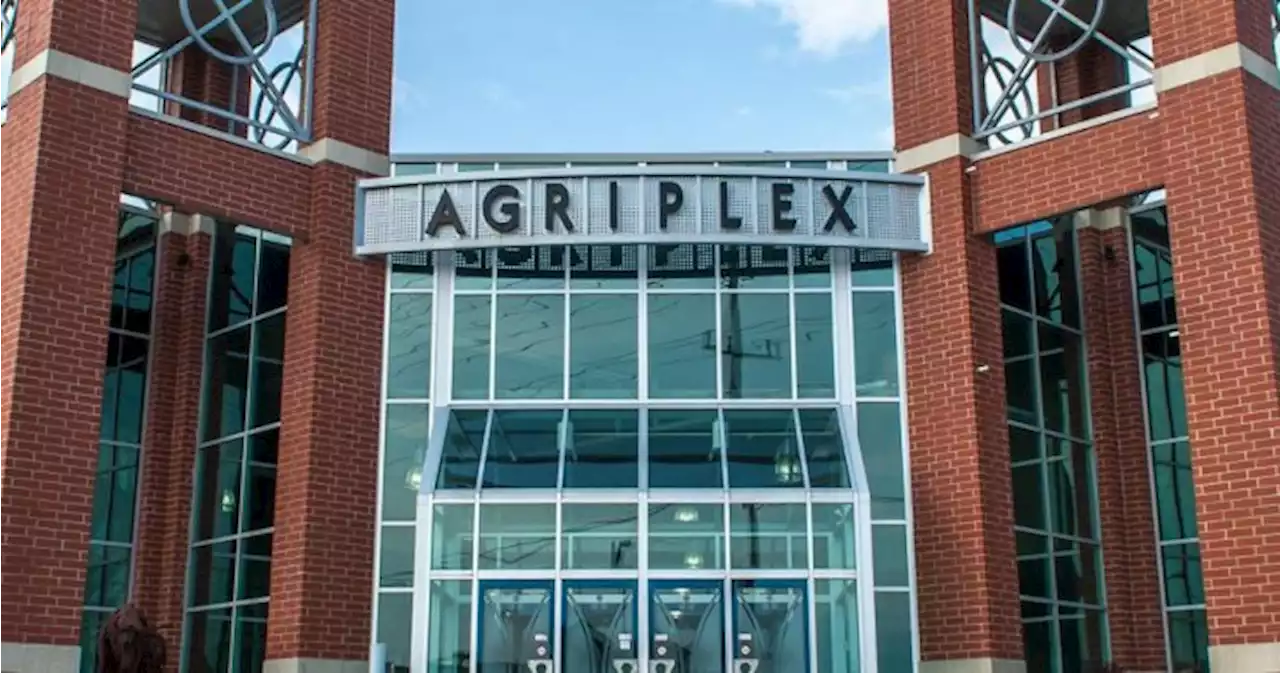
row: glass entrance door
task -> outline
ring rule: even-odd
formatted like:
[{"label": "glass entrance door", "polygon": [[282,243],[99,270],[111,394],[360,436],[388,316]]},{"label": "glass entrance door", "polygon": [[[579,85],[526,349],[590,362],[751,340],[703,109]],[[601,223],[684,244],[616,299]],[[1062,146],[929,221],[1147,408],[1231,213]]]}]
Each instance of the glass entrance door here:
[{"label": "glass entrance door", "polygon": [[563,652],[561,673],[639,673],[637,633],[636,583],[632,581],[586,581],[566,581],[563,587],[564,609],[562,641]]},{"label": "glass entrance door", "polygon": [[649,655],[650,673],[723,673],[725,660],[723,581],[692,581],[664,580],[650,582],[650,632]]},{"label": "glass entrance door", "polygon": [[480,599],[478,633],[478,673],[553,673],[555,659],[553,634],[554,614],[554,582],[549,580],[525,581],[490,580],[481,582],[479,589]]},{"label": "glass entrance door", "polygon": [[733,647],[732,673],[790,673],[796,671],[807,671],[809,667],[807,589],[805,580],[734,580],[733,585],[733,631],[731,635]]}]

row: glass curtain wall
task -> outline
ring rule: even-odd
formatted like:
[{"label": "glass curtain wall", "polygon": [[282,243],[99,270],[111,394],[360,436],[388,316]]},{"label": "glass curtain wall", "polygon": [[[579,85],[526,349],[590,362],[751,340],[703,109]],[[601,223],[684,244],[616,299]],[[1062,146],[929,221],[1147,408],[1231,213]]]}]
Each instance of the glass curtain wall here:
[{"label": "glass curtain wall", "polygon": [[145,202],[127,197],[117,218],[118,233],[103,391],[98,462],[95,482],[85,587],[85,605],[81,631],[81,672],[90,673],[96,666],[97,636],[104,621],[127,600],[131,592],[140,455],[143,441],[154,296],[158,218]]},{"label": "glass curtain wall", "polygon": [[[374,642],[386,647],[389,671],[408,671],[415,627],[423,634],[428,672],[468,671],[474,657],[489,656],[473,626],[484,605],[530,606],[529,623],[594,619],[592,609],[540,617],[551,593],[536,582],[557,577],[564,599],[625,604],[653,618],[668,607],[688,616],[727,599],[706,586],[650,586],[647,604],[635,591],[638,579],[702,579],[718,586],[728,567],[752,577],[799,581],[807,601],[815,670],[845,673],[858,670],[862,614],[876,617],[881,671],[911,671],[914,654],[912,580],[903,422],[897,277],[891,254],[763,247],[678,245],[508,249],[392,258],[388,275],[384,421]],[[869,502],[857,505],[842,431],[859,438],[871,485]],[[857,552],[874,548],[874,593],[858,592]],[[413,620],[414,589],[429,597],[430,627]],[[425,514],[416,510],[417,493],[424,480],[433,500]],[[494,577],[523,578],[532,586],[480,586]],[[430,544],[414,548],[415,521],[430,527]],[[858,506],[869,509],[873,524],[858,532]],[[572,628],[547,646],[575,647]],[[575,587],[572,582],[608,579],[622,585]],[[770,592],[766,605],[788,600]]]},{"label": "glass curtain wall", "polygon": [[1163,585],[1169,663],[1175,671],[1199,665],[1199,670],[1208,670],[1208,638],[1196,519],[1194,484],[1183,391],[1177,315],[1166,208],[1159,204],[1135,209],[1129,219],[1133,265],[1135,308],[1139,332],[1147,423],[1147,436]]},{"label": "glass curtain wall", "polygon": [[997,244],[1009,439],[1012,463],[1015,524],[1025,655],[1029,673],[1072,673],[1109,660],[1109,643],[1097,501],[1096,462],[1091,441],[1091,423],[1086,374],[1085,342],[1079,291],[1076,236],[1071,215],[999,232],[994,239]]},{"label": "glass curtain wall", "polygon": [[186,596],[187,608],[182,667],[191,673],[248,673],[261,671],[264,661],[280,418],[290,239],[269,232],[220,222],[213,241],[199,442],[196,452],[191,539]]}]

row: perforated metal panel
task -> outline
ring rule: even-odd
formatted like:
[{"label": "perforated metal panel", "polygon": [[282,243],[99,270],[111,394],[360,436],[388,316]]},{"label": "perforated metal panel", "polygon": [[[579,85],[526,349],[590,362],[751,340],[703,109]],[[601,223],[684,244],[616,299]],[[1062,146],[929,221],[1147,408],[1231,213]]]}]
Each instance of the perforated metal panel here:
[{"label": "perforated metal panel", "polygon": [[361,181],[357,196],[356,250],[358,254],[551,245],[726,243],[830,247],[860,247],[908,251],[928,251],[924,178],[906,175],[851,175],[845,171],[675,166],[549,169],[397,177]]}]

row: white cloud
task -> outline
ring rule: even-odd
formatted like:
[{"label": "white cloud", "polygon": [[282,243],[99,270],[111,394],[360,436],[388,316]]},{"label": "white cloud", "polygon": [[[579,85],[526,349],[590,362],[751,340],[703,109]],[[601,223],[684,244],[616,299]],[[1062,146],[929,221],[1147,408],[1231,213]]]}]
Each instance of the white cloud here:
[{"label": "white cloud", "polygon": [[839,103],[848,105],[861,101],[870,100],[878,102],[891,99],[891,86],[887,78],[869,82],[857,82],[841,87],[831,87],[822,89],[821,93]]},{"label": "white cloud", "polygon": [[735,6],[749,8],[769,7],[777,11],[785,23],[794,25],[800,49],[826,57],[833,56],[849,43],[867,41],[888,25],[887,0],[718,0],[723,3]]}]

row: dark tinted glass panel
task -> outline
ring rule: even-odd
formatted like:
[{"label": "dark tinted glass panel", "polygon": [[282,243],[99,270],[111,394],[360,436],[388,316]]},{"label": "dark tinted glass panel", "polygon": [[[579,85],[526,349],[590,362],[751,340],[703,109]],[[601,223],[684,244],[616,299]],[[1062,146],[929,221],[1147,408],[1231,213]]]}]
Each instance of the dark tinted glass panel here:
[{"label": "dark tinted glass panel", "polygon": [[84,604],[90,606],[115,608],[122,605],[129,596],[129,581],[131,566],[131,548],[108,546],[91,543],[88,550],[88,558],[86,571]]},{"label": "dark tinted glass panel", "polygon": [[433,253],[403,253],[392,256],[390,283],[392,289],[424,289],[433,287],[434,261]]},{"label": "dark tinted glass panel", "polygon": [[749,398],[779,398],[791,396],[791,374],[790,313],[789,298],[784,294],[748,294],[728,293],[721,296],[722,364],[725,397],[734,399]]},{"label": "dark tinted glass panel", "polygon": [[678,245],[655,245],[647,246],[648,272],[648,287],[653,288],[711,288],[715,283],[714,246],[708,245],[682,244]]},{"label": "dark tinted glass panel", "polygon": [[559,289],[564,287],[567,262],[567,249],[561,245],[553,247],[515,247],[499,248],[494,251],[496,271],[496,286],[499,290],[506,289],[522,290],[541,289]]},{"label": "dark tinted glass panel", "polygon": [[835,397],[834,375],[835,371],[833,334],[832,297],[827,293],[799,294],[794,296],[795,313],[797,397],[829,398]]},{"label": "dark tinted glass panel", "polygon": [[125,313],[128,300],[129,280],[130,272],[128,259],[116,259],[114,268],[112,292],[112,301],[109,320],[110,327],[117,328],[123,328],[125,324]]},{"label": "dark tinted glass panel", "polygon": [[413,586],[415,530],[413,526],[383,526],[381,532],[379,582],[381,587],[409,587]]},{"label": "dark tinted glass panel", "polygon": [[747,289],[786,288],[790,285],[789,274],[789,248],[781,246],[746,246],[726,245],[720,247],[720,285],[726,289]]},{"label": "dark tinted glass panel", "polygon": [[1009,430],[1011,457],[1012,462],[1017,463],[1040,458],[1041,454],[1040,445],[1040,435],[1036,432],[1011,426]]},{"label": "dark tinted glass panel", "polygon": [[729,505],[731,538],[730,549],[732,567],[736,569],[804,569],[808,564],[806,507],[802,504],[752,504],[735,503]]},{"label": "dark tinted glass panel", "polygon": [[723,486],[720,455],[722,439],[715,437],[719,432],[717,413],[712,410],[651,410],[649,414],[649,486],[656,488],[713,488]]},{"label": "dark tinted glass panel", "polygon": [[872,537],[875,585],[880,586],[890,586],[905,587],[909,585],[910,572],[908,566],[908,556],[906,527],[901,525],[873,525]]},{"label": "dark tinted glass panel", "polygon": [[386,382],[388,398],[414,398],[423,399],[429,396],[432,312],[433,297],[428,294],[402,294],[390,296],[390,316],[387,338],[387,349]]},{"label": "dark tinted glass panel", "polygon": [[483,399],[488,397],[489,391],[490,328],[491,318],[491,299],[487,296],[456,296],[455,301],[453,360],[453,397],[460,399]]},{"label": "dark tinted glass panel", "polygon": [[856,161],[850,160],[847,165],[850,171],[872,172],[885,173],[889,172],[889,162],[884,160]]},{"label": "dark tinted glass panel", "polygon": [[1131,219],[1134,247],[1134,273],[1140,325],[1145,330],[1176,324],[1176,300],[1172,275],[1172,261],[1164,210],[1160,209],[1135,215]]},{"label": "dark tinted glass panel", "polygon": [[1199,544],[1191,543],[1162,546],[1165,595],[1166,605],[1171,606],[1203,605],[1205,599]]},{"label": "dark tinted glass panel", "polygon": [[95,673],[97,665],[98,636],[104,624],[112,615],[115,609],[98,611],[85,610],[82,615],[80,635],[80,673]]},{"label": "dark tinted glass panel", "polygon": [[235,655],[238,661],[236,673],[261,673],[264,669],[266,646],[267,616],[269,606],[266,602],[238,607],[236,611],[236,633],[237,651]]},{"label": "dark tinted glass panel", "polygon": [[100,431],[100,438],[108,440],[116,440],[117,411],[120,370],[120,341],[122,336],[110,331],[108,335],[108,341],[104,377]]},{"label": "dark tinted glass panel", "polygon": [[253,402],[253,412],[250,427],[258,427],[280,421],[285,335],[285,315],[280,313],[256,322],[254,328],[255,347]]},{"label": "dark tinted glass panel", "polygon": [[1165,540],[1187,539],[1197,537],[1194,479],[1191,464],[1190,446],[1186,441],[1154,445],[1152,452],[1160,539]]},{"label": "dark tinted glass panel", "polygon": [[905,496],[901,421],[898,403],[860,403],[857,408],[859,442],[871,491],[871,514],[874,519],[905,519]]},{"label": "dark tinted glass panel", "polygon": [[1056,438],[1047,438],[1048,442],[1056,447],[1050,453],[1056,457],[1048,461],[1047,465],[1052,525],[1052,530],[1056,533],[1091,539],[1098,536],[1094,526],[1093,468],[1092,453],[1085,444],[1075,444]]},{"label": "dark tinted glass panel", "polygon": [[1193,666],[1198,666],[1200,671],[1208,671],[1208,631],[1206,614],[1203,609],[1167,612],[1168,632],[1170,657],[1176,670],[1186,670]]},{"label": "dark tinted glass panel", "polygon": [[1005,358],[1012,358],[1032,355],[1034,351],[1033,334],[1033,321],[1030,317],[1008,310],[1002,310],[1002,317],[1003,353]]},{"label": "dark tinted glass panel", "polygon": [[829,248],[798,247],[793,249],[793,261],[794,285],[798,288],[828,288],[832,287],[831,256]]},{"label": "dark tinted glass panel", "polygon": [[137,492],[138,448],[103,444],[99,450],[99,460],[95,479],[91,539],[100,541],[131,542],[133,535],[134,506]]},{"label": "dark tinted glass panel", "polygon": [[489,435],[483,481],[485,488],[556,488],[559,465],[559,435],[562,418],[561,410],[541,411],[496,411]]},{"label": "dark tinted glass panel", "polygon": [[806,461],[811,486],[817,488],[847,488],[851,485],[848,468],[845,459],[845,449],[836,409],[800,409],[799,416]]},{"label": "dark tinted glass panel", "polygon": [[1078,335],[1047,325],[1039,325],[1040,372],[1041,390],[1043,397],[1044,425],[1047,429],[1077,437],[1088,437],[1088,429],[1086,419],[1087,403],[1084,382],[1084,356],[1081,340]]},{"label": "dark tinted glass panel", "polygon": [[824,160],[819,160],[815,161],[789,161],[789,167],[795,169],[820,170],[825,170],[828,166],[828,162]]},{"label": "dark tinted glass panel", "polygon": [[603,295],[571,295],[570,305],[570,396],[576,398],[629,399],[637,397],[638,365],[638,321],[637,296],[633,294]]},{"label": "dark tinted glass panel", "polygon": [[656,398],[713,398],[716,394],[716,301],[714,295],[649,295],[648,300],[648,328],[650,371],[650,396]]},{"label": "dark tinted glass panel", "polygon": [[415,520],[416,496],[421,477],[428,440],[429,407],[417,405],[388,405],[386,414],[384,463],[383,468],[383,520]]},{"label": "dark tinted glass panel", "polygon": [[239,510],[242,458],[242,440],[239,439],[199,449],[197,453],[197,476],[194,529],[197,540],[226,536],[237,532],[237,515]]},{"label": "dark tinted glass panel", "polygon": [[1022,606],[1023,621],[1022,628],[1025,655],[1027,659],[1027,671],[1046,672],[1055,670],[1056,661],[1053,630],[1056,623],[1051,620],[1052,610],[1050,605],[1023,601]]},{"label": "dark tinted glass panel", "polygon": [[246,320],[251,316],[254,295],[256,246],[255,238],[249,235],[234,233],[230,227],[222,225],[216,235],[212,274],[212,288],[210,296],[210,329],[214,330]]},{"label": "dark tinted glass panel", "polygon": [[184,643],[188,651],[187,659],[190,670],[205,673],[229,673],[231,666],[230,644],[232,633],[231,608],[224,608],[191,613],[189,617],[189,631]]},{"label": "dark tinted glass panel", "polygon": [[499,296],[496,316],[495,395],[500,398],[563,398],[564,392],[565,297],[557,295],[539,295],[535,296]]},{"label": "dark tinted glass panel", "polygon": [[998,248],[997,255],[1000,298],[1001,303],[1020,309],[1029,313],[1032,309],[1030,270],[1026,242],[1019,238]]},{"label": "dark tinted glass panel", "polygon": [[488,415],[486,411],[470,410],[455,410],[450,413],[436,485],[439,489],[472,489],[476,487],[482,449],[485,436]]},{"label": "dark tinted glass panel", "polygon": [[1059,539],[1054,539],[1054,564],[1058,599],[1062,601],[1100,605],[1102,601],[1102,593],[1100,584],[1101,570],[1101,558],[1096,545]]},{"label": "dark tinted glass panel", "polygon": [[887,292],[854,292],[853,297],[853,310],[856,382],[858,396],[894,396],[898,394],[898,361],[895,302],[894,295]]},{"label": "dark tinted glass panel", "polygon": [[854,287],[872,287],[893,288],[895,283],[893,267],[893,253],[889,251],[866,249],[855,249],[851,251],[852,257],[852,279]]},{"label": "dark tinted glass panel", "polygon": [[427,175],[436,174],[438,170],[438,164],[434,163],[400,164],[394,165],[394,174],[398,176],[413,175]]},{"label": "dark tinted glass panel", "polygon": [[878,670],[884,673],[909,673],[914,670],[915,656],[911,617],[911,594],[907,592],[876,592],[875,597],[875,609]]},{"label": "dark tinted glass panel", "polygon": [[733,488],[804,487],[803,473],[793,412],[789,410],[728,410],[724,412],[728,441],[726,453],[728,468],[729,486]]},{"label": "dark tinted glass panel", "polygon": [[191,606],[197,606],[229,602],[233,597],[235,564],[238,541],[234,540],[223,542],[194,546],[191,551],[193,578],[189,593]]},{"label": "dark tinted glass panel", "polygon": [[457,163],[457,172],[463,172],[488,171],[496,169],[496,163],[490,162],[485,162],[481,163]]},{"label": "dark tinted glass panel", "polygon": [[242,530],[249,531],[265,529],[273,525],[275,506],[276,471],[272,463],[256,462],[260,458],[274,458],[278,445],[278,429],[251,436],[250,441],[251,450],[245,483],[245,506],[242,512]]},{"label": "dark tinted glass panel", "polygon": [[214,337],[209,341],[206,368],[204,415],[202,437],[207,441],[242,431],[245,427],[249,369],[250,328],[246,326]]},{"label": "dark tinted glass panel", "polygon": [[146,334],[151,332],[152,292],[154,280],[154,271],[155,251],[151,249],[134,255],[129,262],[129,287],[126,312],[124,318],[124,328],[135,333]]},{"label": "dark tinted glass panel", "polygon": [[1062,670],[1067,671],[1092,670],[1104,661],[1105,651],[1105,621],[1101,611],[1070,607],[1060,607],[1059,612],[1059,634],[1062,656]]},{"label": "dark tinted glass panel", "polygon": [[274,239],[274,235],[264,234],[261,253],[261,266],[258,280],[256,313],[260,314],[268,312],[286,305],[288,293],[290,247],[282,242]]},{"label": "dark tinted glass panel", "polygon": [[1047,318],[1055,322],[1075,327],[1079,327],[1079,299],[1075,274],[1075,236],[1068,220],[1064,229],[1053,234],[1032,238],[1032,259],[1034,290],[1037,315]]},{"label": "dark tinted glass panel", "polygon": [[[411,665],[411,635],[413,615],[412,607],[413,593],[394,593],[384,592],[379,594],[377,605],[377,642],[385,644],[387,663],[391,666],[390,670],[398,673],[409,670]],[[458,623],[463,632],[470,630]],[[443,673],[437,669],[430,669],[432,673]]]},{"label": "dark tinted glass panel", "polygon": [[1180,340],[1174,331],[1146,335],[1142,338],[1144,375],[1146,380],[1147,401],[1151,441],[1157,441],[1187,436],[1186,415],[1180,352]]},{"label": "dark tinted glass panel", "polygon": [[1044,511],[1044,487],[1042,471],[1040,463],[1031,463],[1013,468],[1013,488],[1015,524],[1021,526],[1045,531],[1047,524]]},{"label": "dark tinted glass panel", "polygon": [[269,595],[272,537],[270,533],[248,536],[241,540],[239,577],[238,586],[238,597],[242,599],[260,598]]},{"label": "dark tinted glass panel", "polygon": [[124,335],[120,340],[120,358],[115,375],[115,384],[117,388],[115,440],[141,444],[146,400],[148,353],[149,342],[143,339]]},{"label": "dark tinted glass panel", "polygon": [[1009,419],[1032,425],[1038,425],[1039,419],[1035,365],[1035,359],[1024,359],[1005,363],[1006,391],[1006,408]]},{"label": "dark tinted glass panel", "polygon": [[634,245],[627,245],[601,246],[573,246],[569,252],[570,270],[570,286],[575,289],[635,289],[638,283],[639,247]]},{"label": "dark tinted glass panel", "polygon": [[1020,531],[1016,533],[1019,579],[1019,591],[1022,596],[1027,596],[1048,599],[1053,597],[1050,582],[1052,565],[1048,551],[1048,537]]},{"label": "dark tinted glass panel", "polygon": [[276,464],[278,459],[279,437],[279,428],[257,432],[250,436],[250,453],[249,458],[250,462],[271,465]]},{"label": "dark tinted glass panel", "polygon": [[638,484],[638,445],[639,439],[638,412],[634,410],[571,410],[569,414],[571,442],[566,448],[564,482],[564,488],[635,488]]}]

